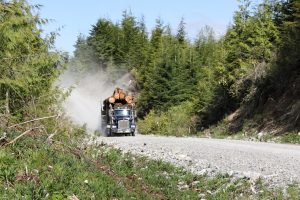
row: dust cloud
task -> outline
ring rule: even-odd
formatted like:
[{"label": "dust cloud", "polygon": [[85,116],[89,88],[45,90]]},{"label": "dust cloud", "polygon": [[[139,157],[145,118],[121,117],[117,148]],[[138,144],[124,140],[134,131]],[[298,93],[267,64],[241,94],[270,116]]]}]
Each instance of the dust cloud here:
[{"label": "dust cloud", "polygon": [[60,76],[58,83],[59,87],[66,91],[70,89],[70,93],[64,102],[63,106],[65,111],[66,116],[70,118],[73,123],[81,126],[85,124],[87,128],[88,132],[93,132],[100,129],[100,116],[101,104],[103,100],[112,95],[113,91],[116,87],[120,87],[126,89],[131,81],[131,75],[128,73],[124,73],[120,75],[117,81],[112,81],[109,76],[107,72],[102,69],[94,69],[79,75],[68,68],[65,73]]}]

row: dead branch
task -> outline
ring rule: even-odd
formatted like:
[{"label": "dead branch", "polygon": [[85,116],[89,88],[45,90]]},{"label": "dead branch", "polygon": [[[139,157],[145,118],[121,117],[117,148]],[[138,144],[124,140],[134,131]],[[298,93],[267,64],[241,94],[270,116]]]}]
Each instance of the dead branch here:
[{"label": "dead branch", "polygon": [[27,121],[17,124],[10,126],[7,128],[11,128],[21,125],[32,122],[41,120],[46,119],[57,117],[59,115],[54,115],[50,116],[44,117],[34,119]]},{"label": "dead branch", "polygon": [[4,146],[6,146],[16,142],[18,139],[24,136],[29,133],[35,129],[39,129],[42,127],[36,127],[32,128],[28,130],[27,130],[21,134],[11,141],[3,145]]},{"label": "dead branch", "polygon": [[10,114],[9,103],[9,90],[8,88],[6,92],[6,96],[5,105],[6,115],[9,115]]},{"label": "dead branch", "polygon": [[74,193],[73,195],[68,197],[69,200],[79,200],[79,199]]}]

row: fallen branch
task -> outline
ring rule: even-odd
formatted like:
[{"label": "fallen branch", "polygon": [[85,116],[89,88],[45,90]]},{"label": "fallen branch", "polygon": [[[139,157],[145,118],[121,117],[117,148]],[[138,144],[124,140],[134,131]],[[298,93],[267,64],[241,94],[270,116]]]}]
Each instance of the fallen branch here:
[{"label": "fallen branch", "polygon": [[50,116],[38,118],[27,121],[17,124],[10,126],[7,128],[11,128],[21,125],[32,122],[41,120],[46,119],[57,117],[59,115],[52,115],[54,116]]},{"label": "fallen branch", "polygon": [[21,134],[11,141],[3,145],[4,146],[6,146],[16,142],[18,139],[29,133],[35,129],[39,129],[41,127],[35,127],[33,128],[32,128],[28,130],[27,130]]}]

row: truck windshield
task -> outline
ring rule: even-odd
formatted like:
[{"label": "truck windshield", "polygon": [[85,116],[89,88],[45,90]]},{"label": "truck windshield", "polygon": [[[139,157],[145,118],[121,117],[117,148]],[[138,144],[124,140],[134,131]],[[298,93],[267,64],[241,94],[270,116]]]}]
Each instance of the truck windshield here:
[{"label": "truck windshield", "polygon": [[130,116],[131,114],[131,110],[114,110],[114,115],[117,116]]}]

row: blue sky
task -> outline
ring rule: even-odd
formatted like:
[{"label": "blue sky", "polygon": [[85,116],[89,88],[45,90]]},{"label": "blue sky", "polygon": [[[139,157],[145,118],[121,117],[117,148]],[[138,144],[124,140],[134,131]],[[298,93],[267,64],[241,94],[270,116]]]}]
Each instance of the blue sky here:
[{"label": "blue sky", "polygon": [[138,18],[144,16],[148,32],[154,27],[156,18],[160,17],[165,24],[170,24],[175,33],[180,19],[184,17],[189,38],[191,39],[195,38],[200,29],[206,25],[213,27],[217,35],[223,34],[232,20],[233,15],[238,6],[237,0],[153,0],[149,1],[143,0],[28,0],[30,4],[41,4],[43,6],[39,12],[42,18],[54,19],[49,24],[43,27],[46,33],[60,29],[60,35],[56,41],[56,49],[66,51],[72,54],[77,36],[81,33],[85,35],[88,35],[92,25],[96,23],[99,18],[108,18],[115,22],[122,20],[122,11],[130,9],[134,16]]}]

